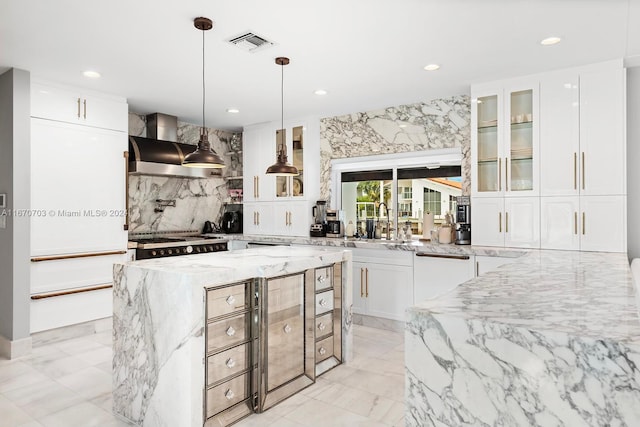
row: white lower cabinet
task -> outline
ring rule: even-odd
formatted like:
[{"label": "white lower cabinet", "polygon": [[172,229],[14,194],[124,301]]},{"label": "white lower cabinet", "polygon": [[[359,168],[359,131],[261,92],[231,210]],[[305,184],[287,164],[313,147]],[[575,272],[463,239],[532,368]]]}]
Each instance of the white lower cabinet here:
[{"label": "white lower cabinet", "polygon": [[413,304],[413,253],[390,253],[394,251],[382,250],[357,249],[353,251],[354,255],[353,270],[353,313],[401,321],[405,321],[405,310]]},{"label": "white lower cabinet", "polygon": [[308,202],[304,201],[300,202],[285,202],[274,202],[274,234],[280,235],[297,236],[308,236],[310,223],[310,210]]},{"label": "white lower cabinet", "polygon": [[417,303],[443,294],[453,289],[462,283],[474,277],[474,255],[467,255],[416,253],[414,257],[413,277],[414,279],[414,301]]},{"label": "white lower cabinet", "polygon": [[276,234],[273,231],[273,203],[254,202],[256,203],[244,203],[243,212],[243,233],[250,235]]},{"label": "white lower cabinet", "polygon": [[626,220],[626,196],[575,196],[571,197],[541,197],[541,223],[542,249],[564,249],[590,251],[619,252],[625,252],[626,246],[625,226]]},{"label": "white lower cabinet", "polygon": [[539,197],[510,197],[506,198],[499,197],[495,198],[472,198],[472,244],[480,246],[500,246],[530,248],[538,248],[540,244],[540,202]]},{"label": "white lower cabinet", "polygon": [[486,256],[476,255],[475,258],[475,276],[478,277],[499,267],[503,265],[512,263],[517,261],[519,258]]}]

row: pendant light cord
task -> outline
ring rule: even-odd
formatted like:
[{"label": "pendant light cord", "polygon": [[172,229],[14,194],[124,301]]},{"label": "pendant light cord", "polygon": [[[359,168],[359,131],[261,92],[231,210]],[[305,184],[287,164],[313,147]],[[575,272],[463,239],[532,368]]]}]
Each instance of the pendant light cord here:
[{"label": "pendant light cord", "polygon": [[202,91],[203,95],[202,102],[202,113],[203,121],[202,119],[203,127],[203,132],[206,127],[205,126],[205,99],[206,101],[205,92],[205,32],[206,31],[202,30]]},{"label": "pendant light cord", "polygon": [[286,142],[284,141],[285,137],[284,132],[284,125],[283,121],[284,111],[284,91],[283,87],[284,83],[283,84],[284,76],[283,78],[284,68],[284,63],[281,63],[281,133],[281,141],[282,153],[286,155]]}]

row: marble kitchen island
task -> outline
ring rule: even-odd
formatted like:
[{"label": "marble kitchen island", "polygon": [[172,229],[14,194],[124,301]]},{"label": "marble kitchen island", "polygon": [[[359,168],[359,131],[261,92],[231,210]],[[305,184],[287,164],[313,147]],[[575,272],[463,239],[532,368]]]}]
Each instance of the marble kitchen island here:
[{"label": "marble kitchen island", "polygon": [[405,337],[406,380],[405,389],[406,406],[405,423],[411,426],[640,426],[640,326],[637,297],[626,254],[552,251],[532,251],[517,261],[459,286],[446,294],[420,303],[408,310]]},{"label": "marble kitchen island", "polygon": [[[310,248],[270,247],[136,261],[114,265],[114,314],[113,407],[114,413],[138,425],[153,426],[202,426],[211,415],[208,407],[211,390],[218,388],[218,382],[208,376],[221,366],[214,363],[211,348],[219,345],[224,368],[240,369],[225,352],[239,350],[239,354],[247,354],[246,373],[238,372],[232,382],[258,375],[252,361],[258,352],[244,352],[243,347],[258,346],[258,335],[252,335],[235,347],[213,341],[218,323],[223,328],[221,341],[261,328],[252,324],[261,322],[263,297],[255,296],[256,303],[236,316],[250,324],[243,330],[234,323],[235,329],[227,324],[233,320],[234,313],[225,313],[211,321],[211,312],[217,307],[232,305],[243,298],[254,299],[254,291],[282,277],[292,277],[306,271],[304,283],[311,283],[311,294],[304,293],[305,312],[316,310],[315,328],[323,324],[318,322],[332,313],[339,323],[331,328],[335,337],[340,337],[340,343],[333,345],[344,364],[352,359],[351,302],[351,252]],[[305,347],[310,340],[312,351],[305,353],[305,373],[311,364],[313,378],[320,364],[328,362],[323,356],[313,371],[314,353],[328,339],[314,334],[314,322],[304,321]],[[222,401],[240,409],[227,417],[231,422],[240,417],[241,405],[238,395],[226,389],[229,382],[222,384]],[[325,306],[322,297],[328,293],[341,296],[332,311],[318,314],[318,307]],[[284,325],[284,333],[296,334],[298,325]],[[335,282],[334,290],[318,292],[318,283],[325,288]],[[239,287],[240,291],[229,295],[216,293],[221,290],[232,292]],[[277,297],[284,300],[291,297],[283,290]],[[205,425],[223,425],[217,420]],[[247,379],[245,385],[258,380]],[[270,404],[276,403],[279,398],[273,398]],[[205,384],[205,363],[207,375]]]}]

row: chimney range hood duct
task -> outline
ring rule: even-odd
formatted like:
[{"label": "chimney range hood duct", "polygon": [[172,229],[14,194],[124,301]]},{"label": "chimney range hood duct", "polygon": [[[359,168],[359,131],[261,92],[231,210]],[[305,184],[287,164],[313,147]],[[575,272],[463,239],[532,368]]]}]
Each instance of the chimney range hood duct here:
[{"label": "chimney range hood duct", "polygon": [[158,113],[147,115],[147,138],[135,136],[129,136],[129,174],[199,178],[220,177],[222,173],[220,169],[206,168],[191,168],[182,166],[182,161],[186,155],[194,151],[198,146],[177,142],[177,117]]}]

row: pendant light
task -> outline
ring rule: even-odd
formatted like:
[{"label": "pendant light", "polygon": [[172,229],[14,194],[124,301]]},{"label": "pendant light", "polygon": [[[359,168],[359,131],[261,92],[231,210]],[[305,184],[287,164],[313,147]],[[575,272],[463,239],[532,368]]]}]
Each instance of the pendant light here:
[{"label": "pendant light", "polygon": [[284,122],[283,118],[284,116],[283,73],[284,66],[289,64],[289,58],[283,57],[279,57],[275,59],[275,63],[281,66],[281,120],[280,143],[276,145],[280,148],[278,150],[276,163],[268,167],[265,174],[279,176],[298,176],[299,172],[297,168],[289,163],[288,162],[286,147],[286,141],[284,141],[285,134],[284,129]]},{"label": "pendant light", "polygon": [[182,162],[182,166],[202,168],[221,168],[225,167],[224,162],[212,149],[208,139],[207,130],[205,126],[205,39],[204,35],[206,31],[213,28],[212,20],[204,17],[199,17],[194,19],[194,27],[202,31],[202,47],[203,45],[202,59],[202,126],[200,130],[200,138],[196,150],[186,156]]}]

